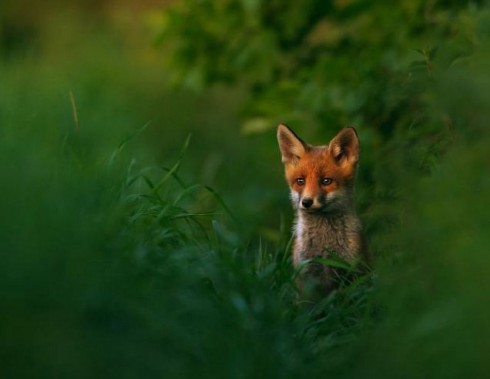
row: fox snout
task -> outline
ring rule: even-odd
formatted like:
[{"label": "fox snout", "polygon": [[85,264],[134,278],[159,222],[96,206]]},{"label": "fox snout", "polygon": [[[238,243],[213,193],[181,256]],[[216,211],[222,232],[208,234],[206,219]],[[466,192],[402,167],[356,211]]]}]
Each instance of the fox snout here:
[{"label": "fox snout", "polygon": [[301,200],[301,204],[303,208],[307,209],[311,207],[313,205],[314,201],[313,199],[309,198],[304,198]]},{"label": "fox snout", "polygon": [[313,196],[307,195],[303,196],[298,193],[293,191],[291,195],[293,201],[299,209],[311,211],[320,210],[324,209],[327,205],[327,201],[326,196],[322,195],[323,196]]}]

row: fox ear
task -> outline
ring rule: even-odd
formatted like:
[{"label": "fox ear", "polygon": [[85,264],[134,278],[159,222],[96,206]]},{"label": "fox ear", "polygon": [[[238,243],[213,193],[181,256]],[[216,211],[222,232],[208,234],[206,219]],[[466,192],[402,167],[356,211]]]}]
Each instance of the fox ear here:
[{"label": "fox ear", "polygon": [[277,131],[277,138],[282,156],[282,161],[284,164],[295,163],[306,153],[307,146],[290,128],[283,124],[279,124]]},{"label": "fox ear", "polygon": [[348,127],[342,129],[331,141],[328,147],[328,149],[331,155],[337,163],[339,165],[343,165],[347,164],[350,166],[355,166],[359,159],[359,155],[360,145],[356,130],[352,127]]}]

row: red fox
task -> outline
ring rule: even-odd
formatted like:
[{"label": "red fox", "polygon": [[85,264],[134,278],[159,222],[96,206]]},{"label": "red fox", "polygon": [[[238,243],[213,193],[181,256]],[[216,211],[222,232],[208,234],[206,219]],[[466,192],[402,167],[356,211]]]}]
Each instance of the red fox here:
[{"label": "red fox", "polygon": [[[277,132],[277,137],[285,169],[285,175],[291,191],[291,200],[296,213],[294,229],[293,264],[297,269],[303,262],[320,258],[333,259],[337,258],[353,264],[361,262],[367,263],[367,253],[361,235],[361,223],[354,208],[354,184],[357,164],[359,159],[360,145],[356,130],[351,127],[343,128],[331,141],[328,146],[313,146],[304,142],[287,125],[279,124]],[[327,294],[335,287],[337,270],[318,261],[307,264],[304,268],[300,282],[300,293],[308,282],[314,289],[316,294]]]}]

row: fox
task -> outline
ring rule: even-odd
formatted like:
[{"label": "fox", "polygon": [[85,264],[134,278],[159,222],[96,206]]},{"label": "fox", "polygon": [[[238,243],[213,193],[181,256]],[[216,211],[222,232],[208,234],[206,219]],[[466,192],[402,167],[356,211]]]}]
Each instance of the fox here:
[{"label": "fox", "polygon": [[356,212],[354,201],[354,188],[356,173],[360,152],[360,143],[356,129],[352,127],[342,128],[327,145],[316,146],[306,143],[285,124],[279,124],[277,130],[277,138],[285,171],[285,177],[290,189],[290,197],[295,214],[293,233],[292,262],[294,267],[301,271],[298,285],[300,293],[309,293],[315,297],[328,295],[338,284],[341,274],[339,270],[326,264],[321,259],[333,260],[337,259],[359,267],[368,267],[370,259],[363,237],[361,222]]}]

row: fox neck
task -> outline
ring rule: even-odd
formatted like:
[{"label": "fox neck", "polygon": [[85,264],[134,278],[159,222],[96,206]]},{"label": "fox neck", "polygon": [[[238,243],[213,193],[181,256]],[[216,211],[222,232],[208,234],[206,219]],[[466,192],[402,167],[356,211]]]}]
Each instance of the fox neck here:
[{"label": "fox neck", "polygon": [[296,214],[295,235],[295,244],[293,254],[293,258],[295,265],[299,264],[301,261],[318,257],[328,257],[334,254],[338,257],[347,261],[354,262],[358,257],[361,243],[360,238],[360,233],[361,225],[353,207],[343,208],[342,212],[320,213],[308,212],[298,209]]}]

